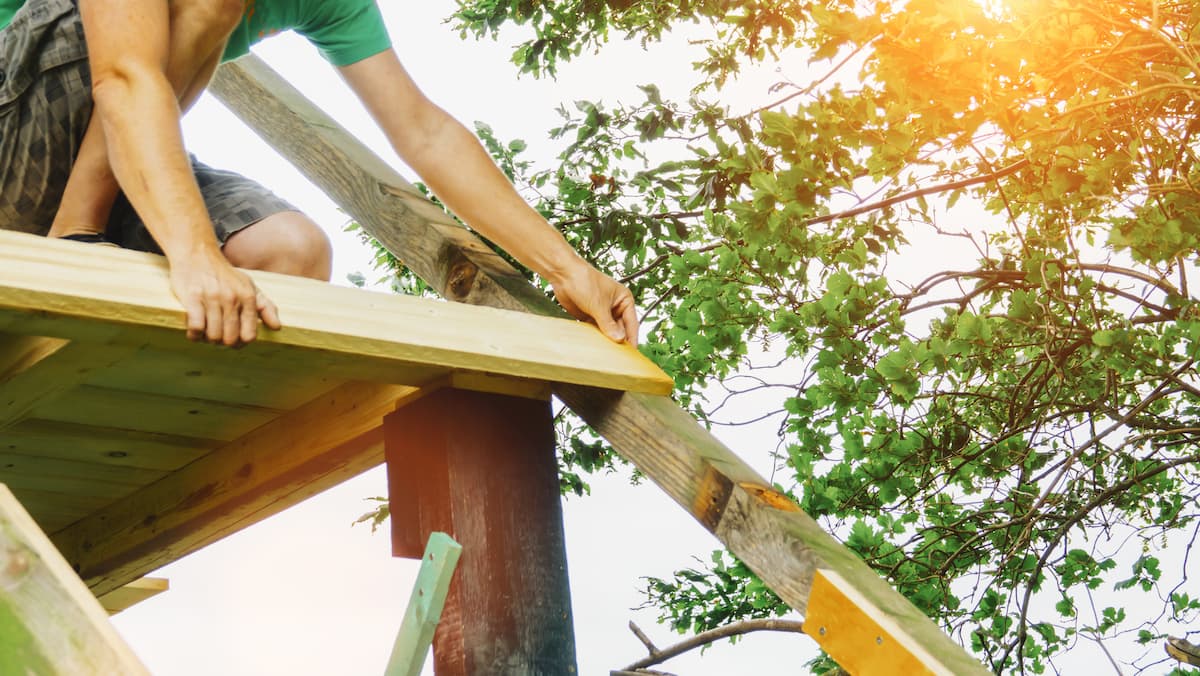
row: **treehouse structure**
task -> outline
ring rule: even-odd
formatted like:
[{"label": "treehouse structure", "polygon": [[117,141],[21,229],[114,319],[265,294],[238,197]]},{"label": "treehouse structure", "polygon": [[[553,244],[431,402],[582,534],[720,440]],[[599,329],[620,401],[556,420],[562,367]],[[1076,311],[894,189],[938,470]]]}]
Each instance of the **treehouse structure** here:
[{"label": "treehouse structure", "polygon": [[394,553],[419,558],[432,533],[449,532],[463,547],[433,644],[437,674],[574,674],[576,670],[549,397],[555,394],[747,564],[804,619],[805,631],[852,674],[981,674],[987,672],[919,611],[669,399],[671,380],[633,348],[612,343],[590,326],[562,318],[558,309],[474,236],[425,200],[393,171],[252,56],[221,68],[213,87],[219,97],[450,302],[381,294],[258,272],[253,279],[278,304],[285,327],[238,351],[189,342],[183,337],[183,311],[171,294],[162,257],[0,231],[0,484],[0,624],[0,673],[116,674],[143,670],[112,631],[95,596],[115,610],[163,588],[145,574],[380,463],[388,462]]}]

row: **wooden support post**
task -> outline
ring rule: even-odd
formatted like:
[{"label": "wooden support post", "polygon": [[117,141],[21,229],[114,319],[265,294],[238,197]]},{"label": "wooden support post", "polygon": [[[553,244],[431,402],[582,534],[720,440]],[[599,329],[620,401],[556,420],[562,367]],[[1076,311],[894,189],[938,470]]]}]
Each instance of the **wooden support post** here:
[{"label": "wooden support post", "polygon": [[434,640],[435,672],[440,676],[523,674],[560,676],[577,672],[550,402],[444,388],[405,406],[384,418],[394,555],[420,558],[424,541],[435,531],[448,532],[464,549]]}]

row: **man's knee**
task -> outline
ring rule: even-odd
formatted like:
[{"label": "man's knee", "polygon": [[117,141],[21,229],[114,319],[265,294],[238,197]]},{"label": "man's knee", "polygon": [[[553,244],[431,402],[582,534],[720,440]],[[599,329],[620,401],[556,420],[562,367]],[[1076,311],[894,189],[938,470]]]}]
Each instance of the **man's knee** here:
[{"label": "man's knee", "polygon": [[275,272],[327,281],[331,274],[332,249],[328,237],[313,221],[303,214],[293,211],[287,211],[274,214],[231,235],[224,245],[225,256],[237,267]]}]

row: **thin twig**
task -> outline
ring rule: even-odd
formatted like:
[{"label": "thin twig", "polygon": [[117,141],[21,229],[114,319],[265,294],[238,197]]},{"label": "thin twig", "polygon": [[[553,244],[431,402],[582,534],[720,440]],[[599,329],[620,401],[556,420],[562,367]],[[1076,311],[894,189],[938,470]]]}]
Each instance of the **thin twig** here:
[{"label": "thin twig", "polygon": [[[659,664],[676,656],[719,640],[758,631],[771,631],[803,633],[803,622],[774,619],[757,619],[739,622],[703,632],[657,652],[652,650],[650,656],[633,663],[621,670],[611,672],[612,676],[629,673],[648,673],[636,671]],[[631,622],[631,629],[635,626]]]}]

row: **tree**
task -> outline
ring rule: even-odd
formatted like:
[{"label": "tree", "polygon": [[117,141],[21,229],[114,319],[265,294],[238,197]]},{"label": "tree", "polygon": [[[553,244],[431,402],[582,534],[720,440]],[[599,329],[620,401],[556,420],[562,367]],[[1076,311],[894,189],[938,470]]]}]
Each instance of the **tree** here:
[{"label": "tree", "polygon": [[[551,133],[565,144],[558,167],[537,169],[520,157],[524,145],[483,134],[501,164],[587,257],[632,285],[650,326],[645,350],[676,378],[679,398],[715,424],[737,399],[762,391],[777,392],[781,447],[778,482],[884,576],[997,671],[1043,672],[1068,650],[1095,650],[1142,670],[1163,666],[1160,638],[1200,620],[1200,600],[1186,590],[1188,557],[1200,527],[1200,376],[1200,305],[1191,290],[1200,239],[1200,170],[1197,166],[1200,2],[1052,0],[910,0],[903,2],[764,0],[461,0],[454,18],[464,35],[487,36],[509,23],[533,32],[512,56],[520,70],[544,77],[618,36],[655,44],[682,26],[699,26],[691,94],[673,101],[651,82],[638,103],[576,102]],[[718,553],[710,566],[647,582],[648,598],[679,631],[705,631],[735,620],[775,615],[785,609],[740,563]],[[796,53],[809,59],[809,70],[789,74],[751,110],[732,108],[721,92],[739,73]],[[568,459],[593,469],[609,462],[602,446],[568,421]],[[720,382],[729,396],[710,396]]]}]

